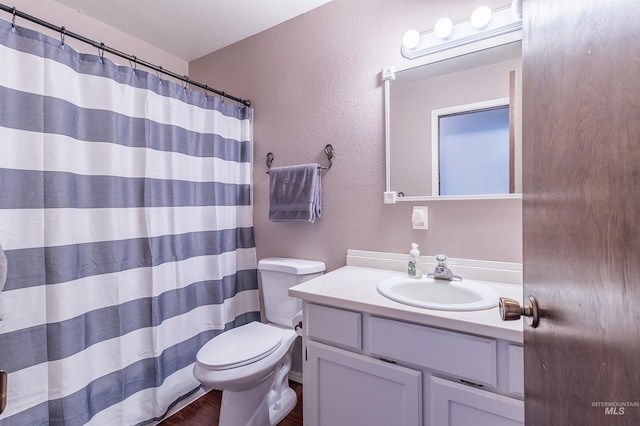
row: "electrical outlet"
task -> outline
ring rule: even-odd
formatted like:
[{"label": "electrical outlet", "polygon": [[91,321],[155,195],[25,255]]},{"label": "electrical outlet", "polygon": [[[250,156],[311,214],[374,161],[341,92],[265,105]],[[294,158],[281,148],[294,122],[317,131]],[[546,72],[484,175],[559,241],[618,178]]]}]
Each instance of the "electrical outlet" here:
[{"label": "electrical outlet", "polygon": [[390,191],[392,192],[384,192],[384,204],[395,204],[397,200],[397,193],[394,191]]}]

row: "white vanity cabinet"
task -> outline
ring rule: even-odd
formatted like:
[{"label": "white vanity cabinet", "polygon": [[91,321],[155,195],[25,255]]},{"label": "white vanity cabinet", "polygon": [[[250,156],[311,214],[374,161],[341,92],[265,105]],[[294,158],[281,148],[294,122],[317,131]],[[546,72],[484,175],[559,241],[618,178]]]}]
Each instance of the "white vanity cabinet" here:
[{"label": "white vanity cabinet", "polygon": [[337,425],[379,425],[414,426],[422,424],[422,375],[420,371],[392,364],[316,342],[308,342],[307,347],[307,358],[304,373],[304,425],[332,426]]},{"label": "white vanity cabinet", "polygon": [[303,305],[304,343],[304,426],[366,425],[371,426],[400,426],[483,425],[492,426],[524,424],[522,351],[521,347],[502,340],[456,332],[313,303],[305,301]]},{"label": "white vanity cabinet", "polygon": [[515,426],[524,424],[524,408],[523,401],[497,394],[437,377],[430,377],[430,397],[428,402],[431,425],[469,426],[467,425]]}]

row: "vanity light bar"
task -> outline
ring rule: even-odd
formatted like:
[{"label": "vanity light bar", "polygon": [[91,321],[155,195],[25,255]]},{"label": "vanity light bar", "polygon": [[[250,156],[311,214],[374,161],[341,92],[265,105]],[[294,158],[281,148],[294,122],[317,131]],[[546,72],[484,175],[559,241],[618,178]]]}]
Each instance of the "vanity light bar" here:
[{"label": "vanity light bar", "polygon": [[471,20],[462,21],[455,24],[447,38],[440,38],[432,31],[421,33],[417,44],[412,48],[402,45],[401,52],[405,58],[412,59],[465,45],[493,37],[522,30],[522,20],[520,15],[510,6],[496,10],[492,13],[489,21],[483,28],[477,28],[472,24]]}]

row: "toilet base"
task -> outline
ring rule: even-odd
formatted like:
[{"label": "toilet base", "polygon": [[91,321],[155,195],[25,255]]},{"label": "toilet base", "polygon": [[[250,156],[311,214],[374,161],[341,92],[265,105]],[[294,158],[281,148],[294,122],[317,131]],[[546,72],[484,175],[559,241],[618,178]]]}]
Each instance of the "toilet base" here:
[{"label": "toilet base", "polygon": [[291,388],[287,388],[282,392],[281,397],[279,402],[270,406],[269,409],[269,419],[271,425],[276,425],[284,419],[295,407],[297,403],[297,397],[295,393]]},{"label": "toilet base", "polygon": [[[222,398],[219,422],[219,426],[236,426],[240,425],[253,426],[271,426],[276,425],[284,419],[295,407],[297,403],[297,397],[294,391],[288,387],[279,391],[272,390],[266,391],[273,386],[273,379],[267,379],[252,389],[239,392],[230,391],[228,390],[223,391]],[[280,394],[280,398],[274,401],[275,394]]]},{"label": "toilet base", "polygon": [[287,352],[272,373],[254,387],[246,390],[240,391],[223,390],[219,426],[275,426],[281,421],[294,409],[297,402],[297,396],[288,383],[288,375],[291,365],[292,339]]}]

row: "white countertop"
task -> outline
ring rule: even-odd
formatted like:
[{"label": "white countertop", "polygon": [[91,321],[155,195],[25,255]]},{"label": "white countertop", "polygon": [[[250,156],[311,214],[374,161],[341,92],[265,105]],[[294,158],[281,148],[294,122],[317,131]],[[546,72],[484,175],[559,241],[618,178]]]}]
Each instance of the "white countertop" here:
[{"label": "white countertop", "polygon": [[[403,272],[354,266],[346,266],[289,289],[289,295],[300,298],[305,301],[317,303],[411,322],[436,327],[506,340],[519,343],[523,343],[523,328],[524,320],[505,322],[501,320],[498,307],[486,310],[466,312],[442,311],[409,306],[390,300],[378,293],[377,284],[385,278],[396,276],[406,276]],[[484,283],[496,289],[501,296],[517,300],[522,303],[522,286],[515,284],[503,284],[484,281]]]}]

